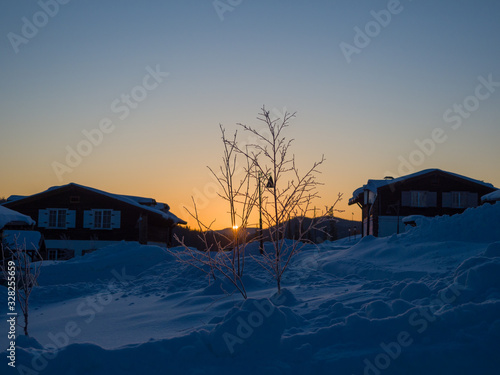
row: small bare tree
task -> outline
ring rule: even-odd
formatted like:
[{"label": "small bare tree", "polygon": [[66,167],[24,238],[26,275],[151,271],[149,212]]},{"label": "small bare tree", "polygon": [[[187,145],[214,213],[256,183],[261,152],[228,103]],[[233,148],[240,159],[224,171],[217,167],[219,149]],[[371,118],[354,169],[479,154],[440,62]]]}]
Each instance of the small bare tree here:
[{"label": "small bare tree", "polygon": [[[221,187],[220,197],[228,203],[232,227],[245,233],[254,208],[259,206],[267,229],[266,237],[272,244],[272,251],[263,251],[262,257],[253,257],[276,280],[278,292],[281,291],[282,278],[293,257],[305,243],[310,242],[310,232],[323,230],[325,217],[311,220],[304,220],[312,207],[313,200],[318,197],[316,176],[319,172],[318,168],[324,161],[324,157],[317,161],[303,174],[300,174],[293,155],[288,152],[293,140],[289,140],[282,134],[296,114],[285,112],[283,119],[272,119],[269,111],[263,107],[258,119],[264,123],[269,136],[247,125],[239,124],[248,135],[256,141],[243,147],[238,142],[236,131],[231,139],[226,138],[225,129],[221,126],[222,138],[224,149],[222,164],[218,173],[209,168]],[[199,237],[206,247],[202,253],[185,245],[183,239],[175,238],[183,246],[183,251],[169,251],[180,261],[200,269],[212,278],[216,278],[218,274],[230,281],[243,296],[247,297],[242,277],[245,259],[246,235],[241,237],[235,232],[232,239],[224,237],[227,247],[220,241],[209,243],[207,237],[213,223],[207,226],[200,222],[195,204],[194,213],[188,211],[198,224],[201,233]],[[285,240],[286,224],[293,217],[299,224],[293,240]],[[261,194],[263,180],[271,191],[271,197],[262,203]],[[239,165],[237,156],[243,156],[244,163]],[[260,232],[258,237],[253,237],[254,241],[264,238]]]},{"label": "small bare tree", "polygon": [[[270,199],[266,200],[262,207],[262,214],[267,228],[267,235],[273,247],[272,252],[264,251],[262,258],[255,258],[258,263],[272,275],[277,284],[278,293],[281,291],[282,278],[293,257],[305,243],[309,242],[308,235],[312,230],[321,228],[323,219],[313,220],[308,221],[308,225],[303,226],[302,222],[312,208],[312,203],[318,196],[317,187],[319,183],[316,178],[319,173],[318,167],[325,161],[324,155],[304,173],[300,173],[295,161],[295,156],[290,154],[289,150],[294,139],[287,139],[283,134],[291,119],[295,117],[295,113],[285,112],[283,118],[272,118],[270,112],[263,106],[258,118],[265,125],[268,135],[250,126],[239,124],[244,130],[252,135],[257,141],[242,149],[235,142],[231,144],[236,151],[244,155],[253,168],[252,173],[260,185],[263,175],[271,194]],[[299,221],[298,230],[294,241],[285,240],[286,223],[293,217]]]},{"label": "small bare tree", "polygon": [[218,195],[229,204],[229,212],[231,220],[231,226],[234,232],[233,243],[232,260],[239,276],[242,276],[244,267],[246,242],[246,233],[252,212],[258,198],[258,193],[256,188],[252,188],[251,172],[254,167],[254,162],[246,157],[244,166],[238,164],[238,155],[237,130],[234,134],[232,140],[226,139],[224,127],[220,126],[224,148],[224,154],[222,158],[222,164],[219,169],[220,173],[216,173],[210,166],[209,169],[218,182],[222,190]]},{"label": "small bare tree", "polygon": [[34,287],[38,285],[37,280],[40,273],[41,263],[41,257],[36,245],[33,243],[33,250],[27,250],[26,241],[20,245],[18,243],[18,238],[16,237],[13,245],[1,244],[2,260],[0,266],[3,275],[6,280],[11,280],[9,271],[14,267],[15,273],[15,285],[17,300],[23,314],[24,322],[23,330],[25,335],[29,336],[28,332],[29,316],[29,299]]},{"label": "small bare tree", "polygon": [[184,240],[175,235],[175,239],[181,244],[183,251],[168,250],[180,262],[188,264],[200,270],[209,276],[209,280],[216,279],[219,275],[231,283],[246,300],[247,296],[242,277],[245,263],[245,251],[247,244],[247,229],[252,210],[255,206],[258,194],[256,188],[251,183],[251,171],[254,167],[251,160],[247,158],[242,166],[238,162],[238,156],[242,154],[236,151],[237,143],[237,131],[231,140],[227,139],[224,128],[220,126],[224,148],[224,152],[221,165],[218,172],[209,167],[210,172],[214,175],[221,188],[218,195],[228,203],[233,235],[229,237],[222,233],[213,232],[211,229],[213,222],[209,225],[203,224],[199,218],[196,205],[193,198],[194,212],[187,210],[188,214],[195,220],[200,231],[198,237],[205,248],[201,251],[185,246]]}]

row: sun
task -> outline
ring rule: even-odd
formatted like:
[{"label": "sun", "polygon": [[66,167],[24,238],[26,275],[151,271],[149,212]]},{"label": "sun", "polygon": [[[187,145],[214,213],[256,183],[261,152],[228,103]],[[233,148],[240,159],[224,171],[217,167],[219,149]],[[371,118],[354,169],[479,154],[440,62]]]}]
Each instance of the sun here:
[{"label": "sun", "polygon": [[238,225],[233,225],[232,229],[233,227],[233,230],[237,230],[238,229]]}]

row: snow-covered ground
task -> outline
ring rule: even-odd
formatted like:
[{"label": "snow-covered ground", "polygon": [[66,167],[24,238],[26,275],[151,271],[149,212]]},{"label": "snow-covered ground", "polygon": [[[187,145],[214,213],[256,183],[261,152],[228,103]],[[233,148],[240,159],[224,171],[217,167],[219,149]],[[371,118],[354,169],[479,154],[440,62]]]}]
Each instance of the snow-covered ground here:
[{"label": "snow-covered ground", "polygon": [[[245,266],[245,283],[250,297],[245,301],[238,292],[228,296],[229,285],[219,281],[210,283],[201,271],[179,263],[161,248],[128,244],[111,246],[77,259],[43,264],[38,286],[32,296],[30,323],[31,338],[17,336],[16,370],[7,366],[6,351],[1,354],[0,373],[39,374],[285,374],[500,374],[500,203],[467,210],[464,214],[422,221],[419,226],[405,233],[384,238],[345,239],[307,247],[295,257],[283,280],[284,291],[278,296],[271,277],[249,257]],[[2,351],[7,347],[7,321],[3,318],[0,325]],[[7,290],[1,287],[0,299],[7,307]]]}]

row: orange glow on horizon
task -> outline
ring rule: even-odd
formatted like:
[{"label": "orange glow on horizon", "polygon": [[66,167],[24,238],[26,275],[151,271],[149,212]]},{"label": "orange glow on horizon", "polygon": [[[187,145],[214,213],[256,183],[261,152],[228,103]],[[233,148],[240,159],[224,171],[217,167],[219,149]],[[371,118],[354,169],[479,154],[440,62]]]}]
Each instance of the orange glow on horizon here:
[{"label": "orange glow on horizon", "polygon": [[[128,170],[124,169],[115,174],[106,174],[104,170],[97,172],[90,168],[83,167],[77,170],[64,181],[60,183],[54,178],[47,176],[43,179],[32,178],[30,174],[12,170],[11,176],[16,177],[3,181],[0,192],[0,198],[7,198],[11,195],[32,195],[46,190],[52,186],[60,186],[72,182],[97,189],[116,194],[139,196],[153,198],[158,202],[167,203],[170,207],[171,212],[186,222],[189,227],[195,229],[199,228],[197,221],[191,214],[195,215],[195,203],[198,217],[202,224],[214,230],[219,230],[232,227],[228,203],[217,195],[218,190],[215,181],[208,176],[204,165],[200,165],[198,169],[184,170],[177,170],[174,178],[169,175],[158,174],[156,169]],[[350,220],[361,221],[361,211],[357,205],[349,206],[348,201],[353,191],[366,183],[369,178],[380,178],[379,174],[367,169],[361,170],[324,171],[320,180],[325,184],[318,187],[320,198],[314,201],[308,216],[311,217],[324,215],[327,210],[337,198],[337,192],[343,192],[342,200],[334,207],[340,211],[333,212],[335,217]],[[443,169],[475,178],[482,178],[496,186],[500,186],[500,180],[490,173],[483,175],[459,168],[443,167]],[[259,222],[258,207],[254,207],[247,228],[257,228]],[[236,225],[240,228],[241,222],[237,219]]]}]

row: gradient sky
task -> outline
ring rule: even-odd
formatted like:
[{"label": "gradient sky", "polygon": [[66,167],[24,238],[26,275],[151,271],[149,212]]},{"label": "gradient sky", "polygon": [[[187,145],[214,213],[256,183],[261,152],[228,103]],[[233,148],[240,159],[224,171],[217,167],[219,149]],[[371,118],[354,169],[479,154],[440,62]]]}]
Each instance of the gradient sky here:
[{"label": "gradient sky", "polygon": [[[389,1],[267,1],[261,0],[95,1],[70,1],[57,9],[50,5],[51,15],[45,16],[39,1],[3,0],[0,15],[0,83],[1,136],[0,197],[14,194],[29,195],[53,186],[73,182],[116,193],[151,197],[169,203],[174,214],[189,220],[181,206],[191,206],[191,196],[195,195],[203,220],[217,219],[215,228],[230,225],[226,207],[214,196],[213,183],[206,166],[218,167],[222,153],[219,123],[231,133],[239,122],[260,127],[256,117],[262,104],[277,115],[286,110],[298,113],[287,134],[295,140],[293,151],[303,167],[325,156],[318,209],[333,203],[338,192],[344,192],[341,217],[360,219],[360,209],[346,204],[353,191],[370,179],[430,168],[439,168],[500,185],[500,124],[500,84],[478,89],[482,79],[500,82],[500,3],[495,1]],[[95,130],[106,117],[112,121],[113,129],[73,168],[59,179],[53,169],[53,162],[64,164],[68,147],[74,149],[85,137],[81,132]],[[149,67],[170,73],[126,116],[111,105],[142,83]],[[430,138],[437,127],[442,129],[441,143],[427,144],[431,152],[419,154],[415,141]],[[392,8],[390,21],[380,13],[385,26],[377,26],[373,13]],[[369,40],[354,39],[358,29],[372,34]],[[340,45],[358,48],[347,60]],[[33,32],[25,22],[41,25]],[[402,168],[400,159],[415,161]],[[451,113],[463,104],[462,114]]]}]

